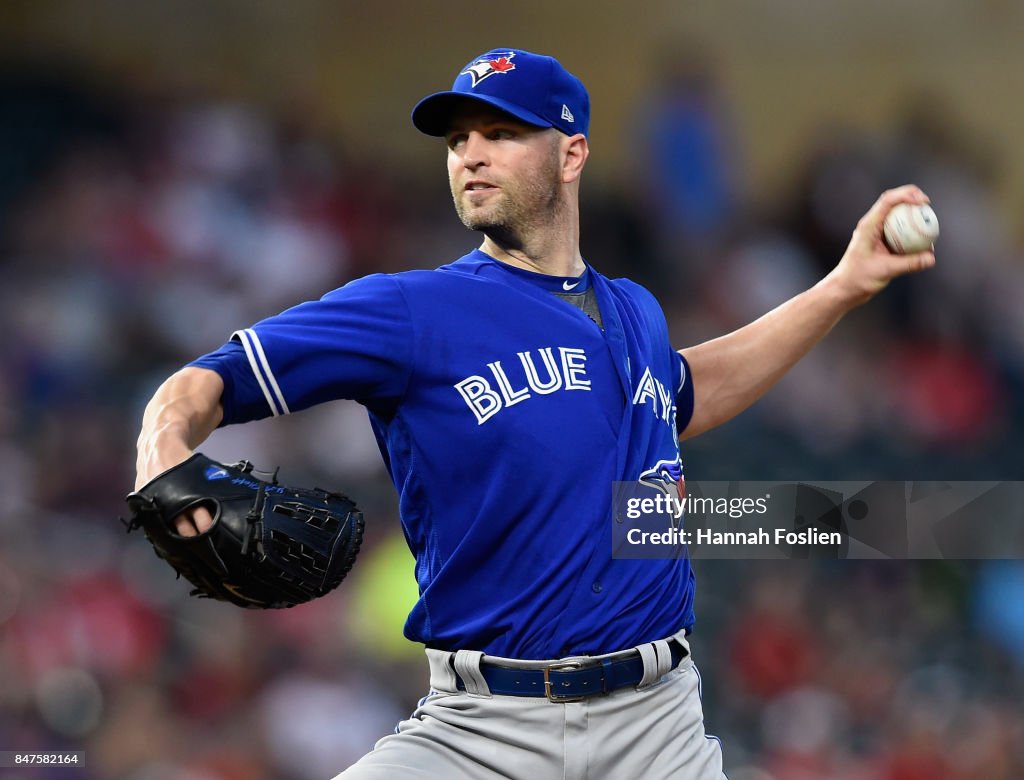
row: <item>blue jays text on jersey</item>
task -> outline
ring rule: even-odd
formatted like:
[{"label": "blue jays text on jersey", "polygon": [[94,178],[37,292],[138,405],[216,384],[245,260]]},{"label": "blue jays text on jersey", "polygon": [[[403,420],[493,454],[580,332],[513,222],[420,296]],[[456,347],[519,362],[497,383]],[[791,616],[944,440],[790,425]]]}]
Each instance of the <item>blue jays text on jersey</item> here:
[{"label": "blue jays text on jersey", "polygon": [[677,433],[692,415],[693,393],[684,359],[670,346],[664,315],[651,293],[629,280],[609,280],[589,267],[585,275],[596,297],[603,329],[580,308],[553,294],[576,281],[508,267],[478,250],[437,270],[371,275],[238,332],[225,346],[191,364],[216,370],[224,380],[224,424],[283,414],[335,399],[355,399],[366,407],[386,465],[398,492],[402,529],[415,557],[420,596],[404,627],[408,638],[440,649],[474,649],[498,656],[539,659],[610,652],[668,636],[693,622],[693,575],[687,560],[617,560],[612,558],[612,482],[681,478]]}]

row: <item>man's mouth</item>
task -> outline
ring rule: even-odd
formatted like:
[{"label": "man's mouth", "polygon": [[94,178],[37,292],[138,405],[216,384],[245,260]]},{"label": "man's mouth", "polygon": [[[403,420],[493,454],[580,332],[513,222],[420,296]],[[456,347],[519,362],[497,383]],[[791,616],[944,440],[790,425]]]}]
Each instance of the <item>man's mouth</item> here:
[{"label": "man's mouth", "polygon": [[497,189],[498,188],[489,183],[481,181],[474,180],[467,183],[464,188],[466,192],[477,192]]}]

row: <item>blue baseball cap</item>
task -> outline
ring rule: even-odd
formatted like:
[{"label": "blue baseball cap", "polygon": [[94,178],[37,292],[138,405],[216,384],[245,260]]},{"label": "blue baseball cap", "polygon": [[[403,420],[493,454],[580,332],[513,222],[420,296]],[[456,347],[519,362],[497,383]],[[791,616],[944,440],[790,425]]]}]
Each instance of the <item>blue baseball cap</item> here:
[{"label": "blue baseball cap", "polygon": [[483,102],[508,113],[526,123],[540,127],[553,127],[568,135],[588,132],[590,106],[588,93],[582,82],[563,67],[555,58],[518,49],[503,48],[492,50],[473,59],[459,72],[450,90],[432,94],[419,101],[412,111],[412,121],[416,128],[427,135],[442,136],[448,131],[451,117],[456,107],[467,99]]}]

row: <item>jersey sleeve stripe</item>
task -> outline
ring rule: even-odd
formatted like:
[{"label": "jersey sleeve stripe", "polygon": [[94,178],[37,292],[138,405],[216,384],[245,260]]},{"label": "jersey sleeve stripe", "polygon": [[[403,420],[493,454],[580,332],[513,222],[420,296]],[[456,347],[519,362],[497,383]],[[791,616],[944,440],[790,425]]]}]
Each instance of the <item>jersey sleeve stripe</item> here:
[{"label": "jersey sleeve stripe", "polygon": [[251,342],[251,337],[256,334],[250,329],[236,331],[231,338],[236,338],[241,344],[249,361],[253,373],[264,395],[273,416],[280,416],[281,413],[268,387],[263,375]]},{"label": "jersey sleeve stripe", "polygon": [[677,395],[681,392],[686,381],[687,375],[687,363],[685,359],[680,354],[680,375],[681,373],[679,384],[677,390]]},{"label": "jersey sleeve stripe", "polygon": [[254,329],[247,329],[250,336],[256,353],[263,368],[266,377],[275,395],[283,414],[290,414],[290,410],[284,398],[283,394],[275,377],[270,367],[261,343],[257,334]]}]

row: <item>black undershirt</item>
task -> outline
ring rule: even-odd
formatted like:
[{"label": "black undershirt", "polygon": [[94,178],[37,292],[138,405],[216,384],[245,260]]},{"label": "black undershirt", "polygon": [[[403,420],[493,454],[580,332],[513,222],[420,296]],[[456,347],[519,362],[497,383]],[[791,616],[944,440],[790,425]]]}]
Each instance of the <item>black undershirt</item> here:
[{"label": "black undershirt", "polygon": [[560,292],[553,292],[554,295],[580,308],[583,312],[603,330],[603,320],[597,302],[593,287],[589,286],[584,292],[576,293]]}]

